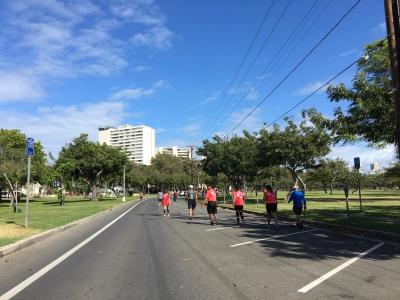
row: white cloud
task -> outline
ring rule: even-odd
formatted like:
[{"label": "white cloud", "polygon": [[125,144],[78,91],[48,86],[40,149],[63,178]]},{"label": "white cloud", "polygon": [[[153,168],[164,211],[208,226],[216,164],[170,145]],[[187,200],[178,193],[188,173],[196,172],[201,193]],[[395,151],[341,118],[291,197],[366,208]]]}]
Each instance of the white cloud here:
[{"label": "white cloud", "polygon": [[247,94],[245,98],[247,100],[256,100],[259,96],[259,94],[257,90],[256,90],[253,86]]},{"label": "white cloud", "polygon": [[[251,112],[253,108],[244,108],[241,110],[236,112],[232,112],[225,120],[223,130],[216,130],[212,135],[217,134],[221,136],[225,136],[233,134],[240,134],[244,130],[251,132],[259,130],[263,123],[262,119],[260,115],[260,110],[258,109],[256,110],[242,122],[243,119]],[[241,122],[241,123],[232,133],[231,130],[237,126]]]},{"label": "white cloud", "polygon": [[395,152],[393,146],[388,146],[382,149],[376,149],[368,147],[363,143],[357,143],[359,144],[332,147],[331,153],[327,156],[334,159],[336,158],[340,158],[346,161],[350,165],[354,164],[353,157],[360,157],[361,165],[364,170],[369,168],[369,164],[374,162],[378,162],[381,167],[386,167],[391,164],[391,162],[395,160]]},{"label": "white cloud", "polygon": [[198,103],[198,106],[203,106],[210,103],[214,102],[218,99],[220,95],[220,91],[215,91],[213,92],[212,92],[210,96],[207,97],[203,100]]},{"label": "white cloud", "polygon": [[345,57],[353,55],[361,55],[361,51],[357,49],[350,49],[352,50],[345,51],[338,54],[338,56],[343,57]]},{"label": "white cloud", "polygon": [[151,28],[142,33],[138,33],[134,35],[131,39],[132,44],[139,46],[148,46],[160,49],[167,49],[172,47],[172,41],[176,34],[163,25],[158,25]]},{"label": "white cloud", "polygon": [[383,22],[379,24],[374,28],[373,27],[372,33],[376,34],[377,35],[387,34],[386,33],[386,24],[387,23]]},{"label": "white cloud", "polygon": [[112,94],[111,95],[108,99],[112,101],[125,100],[133,99],[137,99],[153,95],[157,90],[166,86],[167,82],[164,80],[158,80],[153,84],[151,88],[146,89],[142,88],[128,88],[120,90]]},{"label": "white cloud", "polygon": [[133,88],[128,88],[119,91],[113,94],[108,99],[114,101],[119,100],[136,99],[145,97],[154,94],[155,90],[153,89]]},{"label": "white cloud", "polygon": [[179,129],[181,131],[182,131],[191,136],[198,136],[201,132],[201,126],[197,124],[192,124],[185,126]]},{"label": "white cloud", "polygon": [[44,96],[44,93],[39,83],[33,78],[28,75],[30,74],[16,73],[8,73],[0,72],[0,102],[22,101],[26,101],[38,99]]},{"label": "white cloud", "polygon": [[[9,1],[6,5],[6,10],[2,14],[4,26],[0,30],[0,35],[4,41],[9,41],[7,45],[7,52],[3,51],[0,58],[2,72],[8,78],[21,73],[28,75],[27,80],[37,87],[34,93],[31,88],[22,89],[9,98],[13,101],[23,101],[32,97],[39,98],[44,88],[44,84],[54,79],[75,78],[89,76],[109,76],[118,73],[130,64],[127,58],[127,51],[132,44],[132,38],[123,37],[115,32],[116,27],[126,29],[137,45],[153,46],[160,49],[171,48],[174,34],[165,24],[166,20],[159,10],[158,6],[149,0],[124,0],[107,2],[100,8],[95,1],[83,0],[60,1],[56,0],[27,0],[25,1]],[[139,23],[143,25],[141,29],[132,29],[131,22]],[[147,69],[143,66],[136,71],[142,71]]]},{"label": "white cloud", "polygon": [[145,71],[151,69],[151,68],[150,66],[142,65],[138,65],[140,66],[136,66],[134,69],[135,71],[140,72]]},{"label": "white cloud", "polygon": [[79,105],[39,107],[37,111],[30,114],[17,114],[7,111],[0,111],[2,128],[18,129],[37,140],[40,140],[44,146],[46,151],[50,151],[54,154],[57,155],[62,146],[63,146],[81,133],[88,133],[92,140],[97,141],[98,127],[109,126],[115,126],[121,123],[124,117],[125,104],[121,102],[102,101],[94,103],[87,103]]},{"label": "white cloud", "polygon": [[[295,91],[295,95],[300,96],[304,96],[308,95],[312,93],[316,90],[324,85],[327,80],[323,81],[318,81],[310,83],[302,87]],[[317,92],[320,93],[325,92],[327,88],[327,86],[326,86],[321,89]]]}]

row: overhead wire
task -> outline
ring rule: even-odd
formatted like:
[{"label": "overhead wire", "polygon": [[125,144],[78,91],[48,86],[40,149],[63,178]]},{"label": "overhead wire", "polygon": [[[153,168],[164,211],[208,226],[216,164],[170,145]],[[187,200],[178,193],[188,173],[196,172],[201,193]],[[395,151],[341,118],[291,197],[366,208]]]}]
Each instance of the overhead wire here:
[{"label": "overhead wire", "polygon": [[362,0],[357,0],[335,24],[316,44],[289,72],[286,76],[285,75],[266,96],[243,118],[230,130],[230,134],[235,130],[250,116],[277,90],[307,59],[330,35],[340,24],[357,6]]},{"label": "overhead wire", "polygon": [[[245,73],[242,77],[239,83],[238,83],[228,99],[225,103],[220,112],[220,114],[222,114],[233,97],[237,92],[244,81],[254,66],[262,52],[263,52],[270,39],[286,13],[289,7],[293,0],[289,0],[274,24],[270,32],[267,37],[264,41],[261,47],[254,58],[252,62]],[[212,125],[215,122],[211,122]]]},{"label": "overhead wire", "polygon": [[267,10],[260,25],[259,26],[252,40],[236,70],[228,86],[225,90],[222,96],[218,102],[216,109],[213,112],[205,127],[207,130],[211,121],[214,117],[216,112],[222,103],[226,95],[233,85],[234,82],[249,54],[262,29],[270,14],[270,13],[276,2],[276,0],[273,0]]},{"label": "overhead wire", "polygon": [[[317,6],[321,3],[320,0],[315,0],[313,4],[302,18],[298,24],[294,28],[294,29],[285,41],[281,46],[274,56],[249,88],[247,92],[251,92],[252,89],[255,88],[262,79],[265,74],[274,63],[284,55],[287,49],[286,46],[296,33],[301,32],[308,21],[308,17],[313,14]],[[229,115],[232,114],[245,99],[244,97],[238,101],[234,107],[230,110]]]}]

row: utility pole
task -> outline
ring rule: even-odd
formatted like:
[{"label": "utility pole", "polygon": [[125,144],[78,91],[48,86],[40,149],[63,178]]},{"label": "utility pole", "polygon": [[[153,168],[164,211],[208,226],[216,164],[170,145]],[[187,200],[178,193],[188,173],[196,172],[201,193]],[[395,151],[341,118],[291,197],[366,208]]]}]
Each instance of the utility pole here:
[{"label": "utility pole", "polygon": [[399,64],[400,56],[400,36],[399,13],[399,7],[398,0],[384,0],[386,23],[389,51],[391,72],[392,74],[392,84],[394,91],[393,95],[394,99],[395,117],[395,143],[397,150],[398,157],[400,154],[400,62]]},{"label": "utility pole", "polygon": [[193,160],[193,151],[195,146],[193,145],[188,145],[186,146],[190,148],[190,157],[191,155],[190,160]]}]

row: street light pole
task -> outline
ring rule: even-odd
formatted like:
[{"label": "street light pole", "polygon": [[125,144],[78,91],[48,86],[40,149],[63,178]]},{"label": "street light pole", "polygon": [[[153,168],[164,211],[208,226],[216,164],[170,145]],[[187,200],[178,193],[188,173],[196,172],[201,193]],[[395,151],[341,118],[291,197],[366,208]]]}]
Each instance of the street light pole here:
[{"label": "street light pole", "polygon": [[126,200],[126,183],[125,179],[126,173],[126,168],[124,164],[123,173],[123,197],[122,201],[125,202]]}]

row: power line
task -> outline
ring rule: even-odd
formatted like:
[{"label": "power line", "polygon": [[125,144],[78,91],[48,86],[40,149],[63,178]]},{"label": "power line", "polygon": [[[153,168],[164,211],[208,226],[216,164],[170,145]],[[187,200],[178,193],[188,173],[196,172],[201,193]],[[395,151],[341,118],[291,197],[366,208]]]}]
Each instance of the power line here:
[{"label": "power line", "polygon": [[[255,64],[257,60],[265,48],[275,30],[278,26],[286,13],[288,8],[292,2],[292,0],[289,0],[285,7],[282,11],[280,15],[274,25],[272,29],[267,37],[264,41],[261,48],[260,48],[252,62],[245,73],[242,77],[240,81],[236,86],[235,90],[233,91],[228,99],[225,103],[220,113],[222,114],[233,97],[237,92],[247,76]],[[215,121],[218,119],[216,117]]]},{"label": "power line", "polygon": [[296,70],[300,67],[313,52],[322,44],[339,25],[355,8],[362,0],[358,0],[336,23],[317,43],[288,73],[266,96],[249,112],[246,116],[231,129],[231,133],[237,128],[251,115],[278,89]]},{"label": "power line", "polygon": [[[288,110],[284,113],[271,122],[264,124],[264,128],[268,127],[274,124],[279,120],[288,114],[303,103],[321,90],[348,70],[356,64],[362,59],[367,60],[368,58],[368,53],[364,56],[354,61],[341,71],[331,78],[318,88],[298,102]],[[386,38],[383,38],[378,45],[381,47],[384,45],[384,40],[385,42]]]},{"label": "power line", "polygon": [[[277,58],[283,57],[282,56],[287,48],[285,48],[288,43],[297,32],[300,32],[308,21],[308,17],[314,10],[320,2],[320,0],[316,0],[300,21],[294,28],[292,32],[276,53],[269,63],[263,70],[258,77],[253,83],[248,90],[248,92],[251,92],[251,89],[257,86],[257,85],[260,81],[262,77],[269,69],[274,62],[276,62]],[[239,100],[230,112],[229,114],[230,114],[235,111],[238,107],[244,100],[244,98],[241,99],[243,100]],[[302,40],[301,38],[300,41]]]},{"label": "power line", "polygon": [[246,51],[245,54],[236,70],[228,86],[224,92],[218,103],[217,108],[213,111],[212,115],[206,125],[206,130],[213,119],[215,115],[216,112],[222,103],[228,91],[229,91],[233,84],[242,66],[246,60],[251,50],[261,31],[272,9],[275,4],[276,0],[273,0],[271,4],[268,8],[261,23],[258,28],[254,37]]}]

